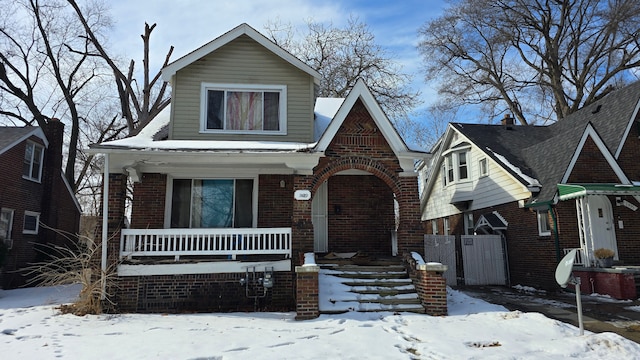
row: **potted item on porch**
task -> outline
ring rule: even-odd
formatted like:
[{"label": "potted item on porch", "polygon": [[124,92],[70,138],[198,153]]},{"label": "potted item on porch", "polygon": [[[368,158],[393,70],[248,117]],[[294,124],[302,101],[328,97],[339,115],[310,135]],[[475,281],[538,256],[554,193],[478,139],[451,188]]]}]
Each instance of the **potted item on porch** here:
[{"label": "potted item on porch", "polygon": [[613,250],[606,248],[599,248],[594,251],[594,255],[596,259],[599,266],[599,267],[604,268],[610,268],[613,264],[613,258],[615,253]]}]

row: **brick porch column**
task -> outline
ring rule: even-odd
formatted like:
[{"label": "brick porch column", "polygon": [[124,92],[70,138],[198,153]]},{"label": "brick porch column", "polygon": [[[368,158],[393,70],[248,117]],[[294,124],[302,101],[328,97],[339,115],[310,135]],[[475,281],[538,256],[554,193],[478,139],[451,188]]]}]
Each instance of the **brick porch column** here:
[{"label": "brick porch column", "polygon": [[398,180],[400,191],[396,196],[399,206],[399,225],[397,233],[398,235],[398,247],[399,253],[416,251],[414,252],[422,253],[424,249],[424,229],[421,223],[420,203],[417,178],[414,176],[400,176]]},{"label": "brick porch column", "polygon": [[319,266],[315,265],[311,266],[296,266],[295,271],[297,276],[296,281],[296,320],[305,320],[317,318],[319,315]]},{"label": "brick porch column", "polygon": [[420,264],[416,266],[414,284],[426,313],[433,316],[448,315],[447,304],[446,281],[443,274],[448,268],[446,265],[436,264],[438,265],[424,264]]},{"label": "brick porch column", "polygon": [[[292,223],[292,258],[295,265],[303,265],[303,253],[314,252],[314,239],[313,226],[311,217],[312,209],[312,200],[295,200],[294,194],[290,194],[293,202]],[[296,175],[294,178],[293,190],[312,190],[311,186],[312,176]]]}]

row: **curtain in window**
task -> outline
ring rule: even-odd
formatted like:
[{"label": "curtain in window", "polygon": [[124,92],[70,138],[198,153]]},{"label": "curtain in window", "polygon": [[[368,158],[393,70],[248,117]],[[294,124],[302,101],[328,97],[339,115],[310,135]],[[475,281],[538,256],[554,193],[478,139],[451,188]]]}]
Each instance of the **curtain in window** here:
[{"label": "curtain in window", "polygon": [[253,179],[212,179],[208,180],[196,179],[174,179],[173,184],[171,219],[171,227],[190,228],[210,228],[253,227]]},{"label": "curtain in window", "polygon": [[227,106],[226,129],[231,130],[263,130],[262,121],[263,105],[262,92],[245,92],[229,91],[227,94]]}]

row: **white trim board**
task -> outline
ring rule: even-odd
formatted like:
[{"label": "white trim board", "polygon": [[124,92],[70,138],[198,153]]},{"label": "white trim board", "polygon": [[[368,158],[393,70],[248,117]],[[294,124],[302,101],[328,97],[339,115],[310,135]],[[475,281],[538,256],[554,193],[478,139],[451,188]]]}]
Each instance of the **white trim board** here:
[{"label": "white trim board", "polygon": [[245,273],[247,269],[251,269],[255,267],[256,271],[264,271],[265,267],[273,267],[273,271],[291,271],[292,269],[290,258],[285,260],[261,262],[250,262],[228,261],[211,262],[166,264],[148,265],[136,265],[124,264],[118,265],[117,270],[118,276],[141,276],[164,275],[199,274],[220,273]]}]

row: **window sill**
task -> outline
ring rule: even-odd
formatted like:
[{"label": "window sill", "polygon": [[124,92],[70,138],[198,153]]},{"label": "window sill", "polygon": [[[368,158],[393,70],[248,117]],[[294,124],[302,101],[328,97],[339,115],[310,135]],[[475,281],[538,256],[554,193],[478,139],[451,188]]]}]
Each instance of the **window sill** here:
[{"label": "window sill", "polygon": [[40,184],[41,183],[41,179],[30,178],[23,175],[22,178],[29,181]]},{"label": "window sill", "polygon": [[215,134],[238,135],[271,135],[287,135],[287,133],[283,131],[247,131],[227,130],[200,130],[199,133],[202,134]]}]

